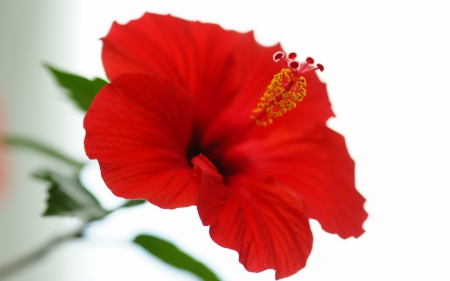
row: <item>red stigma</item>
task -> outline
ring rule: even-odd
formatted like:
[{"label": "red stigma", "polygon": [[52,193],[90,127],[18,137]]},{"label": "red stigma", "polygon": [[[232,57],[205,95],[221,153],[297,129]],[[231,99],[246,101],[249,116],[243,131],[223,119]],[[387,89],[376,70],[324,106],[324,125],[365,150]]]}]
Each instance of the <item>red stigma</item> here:
[{"label": "red stigma", "polygon": [[280,52],[276,52],[273,57],[273,59],[276,63],[277,62],[284,58],[285,54],[283,52],[279,51]]},{"label": "red stigma", "polygon": [[293,60],[294,61],[290,61],[289,64],[289,68],[292,69],[298,69],[299,65],[299,64],[298,62]]},{"label": "red stigma", "polygon": [[292,60],[294,60],[297,56],[298,55],[294,52],[290,52],[292,53],[289,53],[288,58]]},{"label": "red stigma", "polygon": [[304,63],[300,63],[296,60],[297,54],[293,52],[289,53],[287,57],[286,57],[284,52],[279,51],[274,54],[273,59],[276,62],[282,61],[296,76],[300,76],[307,73],[318,70],[322,71],[324,70],[324,66],[322,64],[318,64],[314,65],[314,59],[310,57],[307,57]]}]

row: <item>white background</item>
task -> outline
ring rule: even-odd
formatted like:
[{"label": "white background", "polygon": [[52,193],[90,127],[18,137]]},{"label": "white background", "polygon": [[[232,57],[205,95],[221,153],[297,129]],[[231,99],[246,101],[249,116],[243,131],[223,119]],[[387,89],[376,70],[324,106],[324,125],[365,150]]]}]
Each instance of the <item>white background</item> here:
[{"label": "white background", "polygon": [[[7,104],[8,132],[27,134],[49,143],[84,160],[82,114],[69,104],[39,63],[46,61],[58,67],[90,77],[97,76],[104,77],[100,59],[101,43],[98,39],[106,35],[112,22],[125,23],[140,16],[146,11],[164,14],[169,13],[186,19],[217,23],[226,28],[243,32],[254,30],[257,41],[264,45],[272,45],[280,41],[285,51],[296,51],[300,57],[312,56],[326,67],[319,77],[328,84],[328,90],[337,118],[329,121],[329,126],[345,135],[350,153],[355,160],[358,190],[367,198],[366,209],[370,215],[364,226],[366,232],[361,238],[344,240],[324,232],[313,220],[314,246],[306,268],[287,280],[450,280],[450,218],[450,129],[448,124],[450,100],[450,1],[309,1],[114,1],[108,0],[46,1],[0,0],[0,85]],[[33,280],[196,280],[195,277],[172,270],[128,243],[139,231],[166,237],[214,269],[223,280],[274,280],[273,270],[257,274],[246,272],[240,264],[236,253],[218,246],[210,240],[207,228],[202,226],[194,207],[169,212],[148,205],[116,214],[88,229],[88,241],[69,243],[31,267],[10,277],[6,281]],[[49,237],[67,228],[71,221],[38,217],[44,208],[45,186],[23,178],[29,171],[40,167],[42,162],[22,152],[10,154],[11,181],[0,209],[0,266],[39,245]],[[94,163],[86,171],[85,180],[103,199],[105,206],[110,207],[118,203],[101,184]]]}]

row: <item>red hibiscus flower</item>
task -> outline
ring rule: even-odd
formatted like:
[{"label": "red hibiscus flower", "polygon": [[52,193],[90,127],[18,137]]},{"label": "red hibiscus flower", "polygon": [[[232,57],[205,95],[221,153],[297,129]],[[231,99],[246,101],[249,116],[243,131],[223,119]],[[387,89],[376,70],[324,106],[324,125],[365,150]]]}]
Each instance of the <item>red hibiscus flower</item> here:
[{"label": "red hibiscus flower", "polygon": [[[170,209],[196,205],[203,224],[210,227],[210,235],[217,244],[237,251],[241,262],[248,271],[259,272],[269,268],[275,269],[277,279],[292,275],[305,266],[312,247],[312,237],[308,218],[318,219],[325,231],[337,234],[343,238],[360,236],[364,231],[361,226],[367,216],[363,206],[365,199],[355,190],[354,175],[354,164],[347,151],[343,137],[326,126],[326,121],[333,115],[325,86],[311,69],[312,59],[300,64],[277,53],[274,59],[287,61],[292,71],[273,77],[282,71],[283,64],[273,62],[273,54],[282,50],[280,46],[264,47],[255,42],[252,31],[244,34],[224,30],[218,25],[187,21],[170,16],[146,14],[141,18],[122,25],[114,23],[108,35],[104,39],[102,58],[106,73],[111,82],[99,92],[86,115],[84,126],[86,130],[85,147],[88,156],[99,161],[103,179],[115,195],[129,199],[143,198],[160,207]],[[277,89],[277,83],[287,83],[296,89],[290,98],[270,97]],[[296,108],[284,113],[282,106]],[[304,88],[308,92],[303,101],[296,104],[304,95]],[[265,122],[274,123],[263,127],[256,124]]]}]

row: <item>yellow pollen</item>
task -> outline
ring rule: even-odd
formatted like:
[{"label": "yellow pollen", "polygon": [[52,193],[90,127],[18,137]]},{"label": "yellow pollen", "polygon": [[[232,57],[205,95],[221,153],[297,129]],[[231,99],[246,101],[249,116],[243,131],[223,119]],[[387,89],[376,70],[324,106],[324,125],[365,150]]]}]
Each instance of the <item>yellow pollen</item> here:
[{"label": "yellow pollen", "polygon": [[252,114],[250,118],[255,121],[257,125],[267,126],[273,123],[273,118],[278,118],[282,116],[290,110],[296,107],[296,103],[301,101],[306,94],[306,79],[302,76],[297,76],[289,69],[284,68],[280,73],[275,75],[263,96],[258,104],[256,109],[252,110]]}]

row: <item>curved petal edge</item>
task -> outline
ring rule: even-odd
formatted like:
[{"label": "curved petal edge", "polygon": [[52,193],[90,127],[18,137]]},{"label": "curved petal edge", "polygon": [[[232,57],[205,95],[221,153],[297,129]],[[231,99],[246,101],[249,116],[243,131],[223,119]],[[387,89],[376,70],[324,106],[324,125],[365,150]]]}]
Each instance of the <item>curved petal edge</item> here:
[{"label": "curved petal edge", "polygon": [[198,201],[198,212],[204,225],[209,225],[211,238],[218,244],[226,248],[233,249],[239,253],[239,260],[249,272],[260,272],[267,269],[274,269],[276,273],[276,279],[284,278],[294,274],[304,267],[312,248],[313,239],[308,220],[304,215],[302,202],[297,193],[270,180],[263,182],[255,182],[243,180],[238,180],[228,185],[224,185],[221,178],[210,161],[204,157],[195,160],[203,162],[198,165],[202,172]]}]

